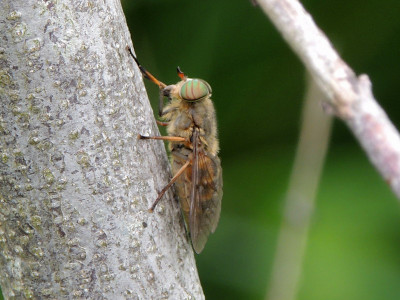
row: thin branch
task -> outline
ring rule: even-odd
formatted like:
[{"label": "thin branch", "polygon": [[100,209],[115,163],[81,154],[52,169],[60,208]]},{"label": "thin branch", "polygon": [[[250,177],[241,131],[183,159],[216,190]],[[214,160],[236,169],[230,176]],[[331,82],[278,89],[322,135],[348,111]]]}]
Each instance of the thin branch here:
[{"label": "thin branch", "polygon": [[269,17],[288,43],[304,64],[314,79],[327,96],[326,102],[333,112],[347,124],[366,152],[370,160],[389,184],[396,195],[400,199],[400,138],[397,131],[383,110],[375,100],[371,90],[371,84],[367,75],[356,76],[353,70],[342,60],[325,35],[316,25],[311,16],[305,10],[298,0],[258,0],[259,5]]},{"label": "thin branch", "polygon": [[322,100],[324,96],[319,88],[313,80],[309,80],[308,90],[304,106],[303,119],[299,142],[290,182],[285,202],[285,211],[278,239],[278,242],[271,279],[267,296],[268,300],[291,300],[296,298],[297,291],[310,224],[310,220],[314,209],[315,198],[321,172],[325,158],[328,146],[332,121],[331,117],[325,115],[316,103]]}]

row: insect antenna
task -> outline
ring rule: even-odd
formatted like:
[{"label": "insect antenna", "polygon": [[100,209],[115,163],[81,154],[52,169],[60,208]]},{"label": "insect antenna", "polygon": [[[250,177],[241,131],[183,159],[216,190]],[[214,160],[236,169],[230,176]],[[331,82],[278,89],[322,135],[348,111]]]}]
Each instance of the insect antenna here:
[{"label": "insect antenna", "polygon": [[160,89],[162,89],[166,87],[166,86],[167,85],[160,81],[156,78],[142,66],[134,54],[129,46],[126,47],[132,57],[135,61],[144,77],[147,79],[148,79],[160,87]]},{"label": "insect antenna", "polygon": [[186,81],[187,77],[184,73],[185,72],[181,71],[180,67],[178,65],[177,70],[178,76],[182,79],[180,80]]}]

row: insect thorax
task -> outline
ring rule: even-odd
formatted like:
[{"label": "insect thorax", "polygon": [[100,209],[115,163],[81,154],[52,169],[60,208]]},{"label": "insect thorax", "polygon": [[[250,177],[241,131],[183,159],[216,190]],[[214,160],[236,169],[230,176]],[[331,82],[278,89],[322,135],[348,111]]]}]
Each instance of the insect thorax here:
[{"label": "insect thorax", "polygon": [[[205,150],[214,156],[218,153],[219,147],[217,138],[216,121],[214,106],[210,98],[206,98],[196,102],[188,102],[184,100],[173,98],[169,104],[165,107],[165,111],[170,111],[163,116],[163,118],[170,123],[167,128],[168,135],[173,136],[179,136],[190,140],[194,129],[198,127],[200,134],[200,139]],[[180,144],[178,143],[172,143],[172,148],[174,144]]]}]

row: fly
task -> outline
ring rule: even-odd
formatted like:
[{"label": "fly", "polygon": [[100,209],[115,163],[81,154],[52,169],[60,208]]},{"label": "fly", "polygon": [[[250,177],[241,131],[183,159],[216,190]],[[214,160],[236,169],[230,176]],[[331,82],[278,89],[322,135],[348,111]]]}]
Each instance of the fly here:
[{"label": "fly", "polygon": [[[219,148],[219,142],[217,136],[217,126],[214,106],[211,97],[212,91],[210,86],[205,80],[188,78],[178,67],[177,71],[181,81],[173,85],[167,85],[157,79],[141,65],[129,47],[127,49],[142,72],[143,76],[159,86],[160,91],[159,104],[159,115],[163,122],[157,123],[166,127],[168,136],[147,136],[139,135],[139,139],[146,139],[165,140],[169,142],[170,157],[172,169],[174,175],[170,182],[163,188],[149,210],[152,213],[165,192],[174,184],[187,227],[190,234],[192,245],[196,253],[200,253],[206,244],[209,234],[214,232],[218,224],[221,209],[222,189],[222,170],[220,160],[218,156]],[[164,96],[170,100],[164,108]]]}]

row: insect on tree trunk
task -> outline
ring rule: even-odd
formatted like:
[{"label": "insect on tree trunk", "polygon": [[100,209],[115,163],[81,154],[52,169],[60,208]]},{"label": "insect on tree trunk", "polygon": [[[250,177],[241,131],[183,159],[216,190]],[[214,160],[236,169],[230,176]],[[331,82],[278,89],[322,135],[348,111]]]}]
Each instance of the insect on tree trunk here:
[{"label": "insect on tree trunk", "polygon": [[2,0],[0,5],[0,209],[0,283],[5,298],[20,298],[163,299],[204,298],[197,274],[192,248],[186,238],[178,206],[169,191],[157,211],[151,214],[146,211],[171,176],[163,142],[137,143],[137,133],[159,135],[144,88],[140,72],[129,56],[125,48],[130,43],[130,37],[119,0],[106,0],[101,2],[71,1]]}]

